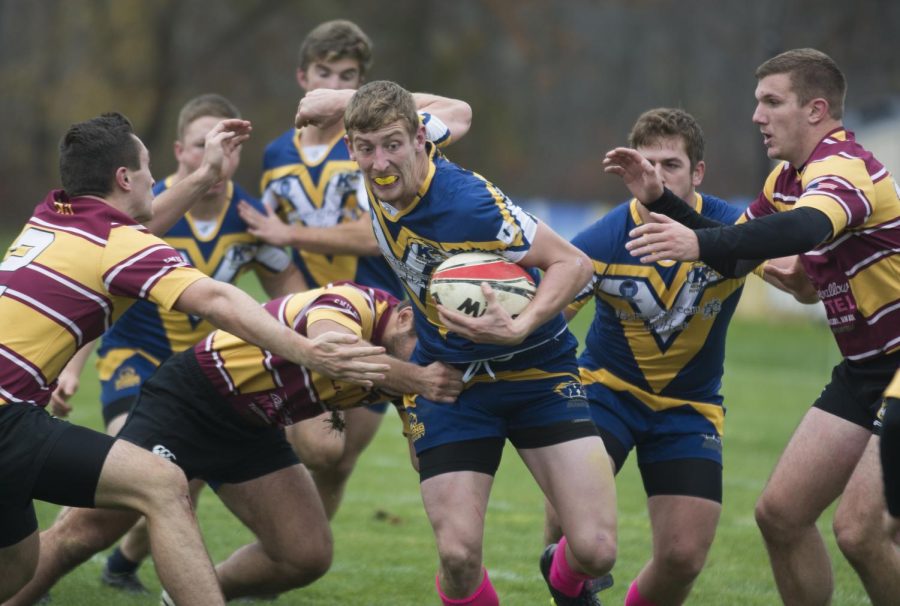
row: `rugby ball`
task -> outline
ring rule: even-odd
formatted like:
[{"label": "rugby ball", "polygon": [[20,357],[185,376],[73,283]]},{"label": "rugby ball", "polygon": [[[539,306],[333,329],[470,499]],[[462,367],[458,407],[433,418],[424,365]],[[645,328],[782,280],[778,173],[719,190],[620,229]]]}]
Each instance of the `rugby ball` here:
[{"label": "rugby ball", "polygon": [[472,317],[478,317],[486,313],[487,303],[481,289],[481,283],[486,282],[492,287],[501,306],[513,317],[521,313],[532,299],[536,290],[535,282],[529,273],[522,267],[497,255],[480,252],[471,252],[454,255],[442,262],[433,273],[429,286],[429,292],[435,302],[445,307]]}]

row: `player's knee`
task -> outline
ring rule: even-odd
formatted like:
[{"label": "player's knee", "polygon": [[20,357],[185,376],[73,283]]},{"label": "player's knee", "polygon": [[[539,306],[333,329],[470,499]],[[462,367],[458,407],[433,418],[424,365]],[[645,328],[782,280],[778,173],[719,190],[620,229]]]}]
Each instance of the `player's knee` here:
[{"label": "player's knee", "polygon": [[331,567],[333,556],[333,544],[330,536],[310,541],[305,538],[301,545],[297,544],[290,547],[274,551],[267,549],[267,554],[274,563],[282,579],[282,591],[305,586],[324,576]]},{"label": "player's knee", "polygon": [[688,584],[698,577],[704,566],[709,547],[682,542],[676,544],[664,546],[654,553],[654,562],[660,566],[668,576]]},{"label": "player's knee", "polygon": [[317,449],[313,452],[305,454],[301,459],[303,463],[310,471],[319,472],[335,467],[341,459],[342,452],[342,448],[333,447],[329,447]]},{"label": "player's knee", "polygon": [[862,563],[874,557],[881,557],[883,550],[877,549],[877,544],[881,541],[887,541],[886,537],[883,532],[880,523],[868,524],[864,516],[854,515],[843,515],[837,514],[832,525],[838,547],[842,553],[851,563],[856,564]]},{"label": "player's knee", "polygon": [[482,552],[480,546],[470,545],[460,541],[449,541],[439,545],[439,555],[442,567],[447,574],[454,578],[464,578],[480,572],[482,567]]},{"label": "player's knee", "polygon": [[602,532],[593,535],[590,539],[566,536],[567,542],[573,556],[584,571],[594,577],[599,577],[608,573],[614,566],[617,556],[617,550],[615,536]]},{"label": "player's knee", "polygon": [[183,471],[176,465],[166,460],[151,455],[155,460],[147,463],[143,473],[144,480],[141,485],[142,496],[146,502],[147,511],[142,512],[151,517],[160,510],[169,511],[173,509],[191,511],[192,506],[189,490],[188,481]]},{"label": "player's knee", "polygon": [[767,541],[778,541],[790,538],[802,523],[789,503],[784,500],[771,496],[764,492],[755,505],[754,514],[757,525]]}]

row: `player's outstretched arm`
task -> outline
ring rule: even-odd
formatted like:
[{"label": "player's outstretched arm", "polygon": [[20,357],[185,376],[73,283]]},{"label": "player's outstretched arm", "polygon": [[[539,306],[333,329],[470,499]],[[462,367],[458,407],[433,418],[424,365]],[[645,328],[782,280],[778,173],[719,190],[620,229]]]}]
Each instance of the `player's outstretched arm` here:
[{"label": "player's outstretched arm", "polygon": [[369,216],[365,214],[356,220],[344,222],[329,227],[309,227],[298,224],[286,224],[270,209],[266,208],[266,215],[260,212],[244,201],[240,201],[238,209],[241,217],[248,226],[251,234],[275,246],[290,246],[300,250],[320,254],[342,254],[360,256],[377,256],[381,254],[376,241]]},{"label": "player's outstretched arm", "polygon": [[[356,91],[352,89],[316,89],[308,92],[300,99],[295,117],[295,127],[300,128],[310,125],[326,129],[343,118],[343,114],[350,99]],[[414,93],[413,96],[417,109],[435,116],[447,127],[452,141],[457,141],[464,137],[470,129],[472,118],[472,110],[469,104],[464,101],[426,93]]]},{"label": "player's outstretched arm", "polygon": [[[381,362],[390,367],[383,378],[373,381],[375,386],[400,395],[410,393],[416,393],[436,402],[453,403],[463,389],[462,372],[443,363],[436,362],[424,367],[400,359],[392,355],[372,356],[371,361]],[[341,333],[353,335],[349,328],[329,319],[319,319],[310,323],[307,328],[307,335],[311,337],[329,333]],[[411,337],[410,351],[414,346],[414,337]]]},{"label": "player's outstretched arm", "polygon": [[153,204],[153,218],[145,224],[154,235],[163,235],[173,226],[210,187],[224,178],[233,163],[237,161],[237,149],[249,138],[252,127],[249,121],[238,119],[221,120],[206,136],[203,160],[199,168],[155,198]]},{"label": "player's outstretched arm", "polygon": [[368,357],[384,353],[384,348],[361,343],[357,336],[338,333],[325,333],[313,339],[305,338],[279,322],[265,311],[254,299],[236,287],[210,278],[205,278],[192,283],[181,295],[175,305],[176,310],[205,317],[214,325],[230,332],[250,343],[257,345],[305,367],[335,379],[371,386],[374,381],[384,379],[384,373],[389,367],[385,364],[371,361]]}]

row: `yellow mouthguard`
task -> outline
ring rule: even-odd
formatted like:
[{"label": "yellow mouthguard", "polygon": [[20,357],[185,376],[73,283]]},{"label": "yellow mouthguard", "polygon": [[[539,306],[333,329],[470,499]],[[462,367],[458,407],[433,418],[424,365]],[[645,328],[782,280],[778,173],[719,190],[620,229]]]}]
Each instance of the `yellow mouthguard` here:
[{"label": "yellow mouthguard", "polygon": [[395,182],[399,178],[395,175],[384,177],[378,177],[374,178],[375,183],[379,185],[389,185]]}]

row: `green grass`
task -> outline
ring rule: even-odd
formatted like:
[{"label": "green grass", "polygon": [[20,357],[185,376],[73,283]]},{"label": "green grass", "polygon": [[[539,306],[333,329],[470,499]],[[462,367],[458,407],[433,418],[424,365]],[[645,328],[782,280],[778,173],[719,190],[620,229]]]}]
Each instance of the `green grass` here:
[{"label": "green grass", "polygon": [[[738,320],[732,325],[726,364],[725,394],[728,407],[725,443],[725,488],[723,516],[707,566],[697,582],[689,603],[700,605],[772,605],[779,601],[753,515],[753,505],[794,427],[830,376],[830,367],[840,359],[825,326],[805,323],[764,324]],[[315,585],[281,596],[276,603],[315,606],[362,605],[420,606],[438,604],[433,585],[437,561],[433,538],[419,498],[417,477],[409,465],[397,418],[391,412],[352,476],[342,508],[334,520],[335,556],[332,570]],[[513,449],[507,449],[491,497],[485,541],[485,562],[504,605],[547,604],[549,600],[536,563],[542,547],[543,499]],[[605,604],[622,604],[627,586],[650,554],[649,526],[642,487],[632,456],[619,477],[619,558],[615,569],[616,585],[603,594]],[[103,560],[98,556],[68,576],[53,591],[55,604],[156,604],[156,598],[131,598],[100,586],[98,578]],[[252,538],[209,490],[200,498],[199,515],[207,545],[215,562]],[[836,569],[836,605],[867,604],[861,585],[836,548],[830,531],[831,511],[820,522]],[[86,375],[76,401],[75,422],[100,428],[96,380]],[[159,586],[149,562],[140,570],[144,582],[155,591]],[[39,503],[41,525],[50,524],[57,508]]]}]

